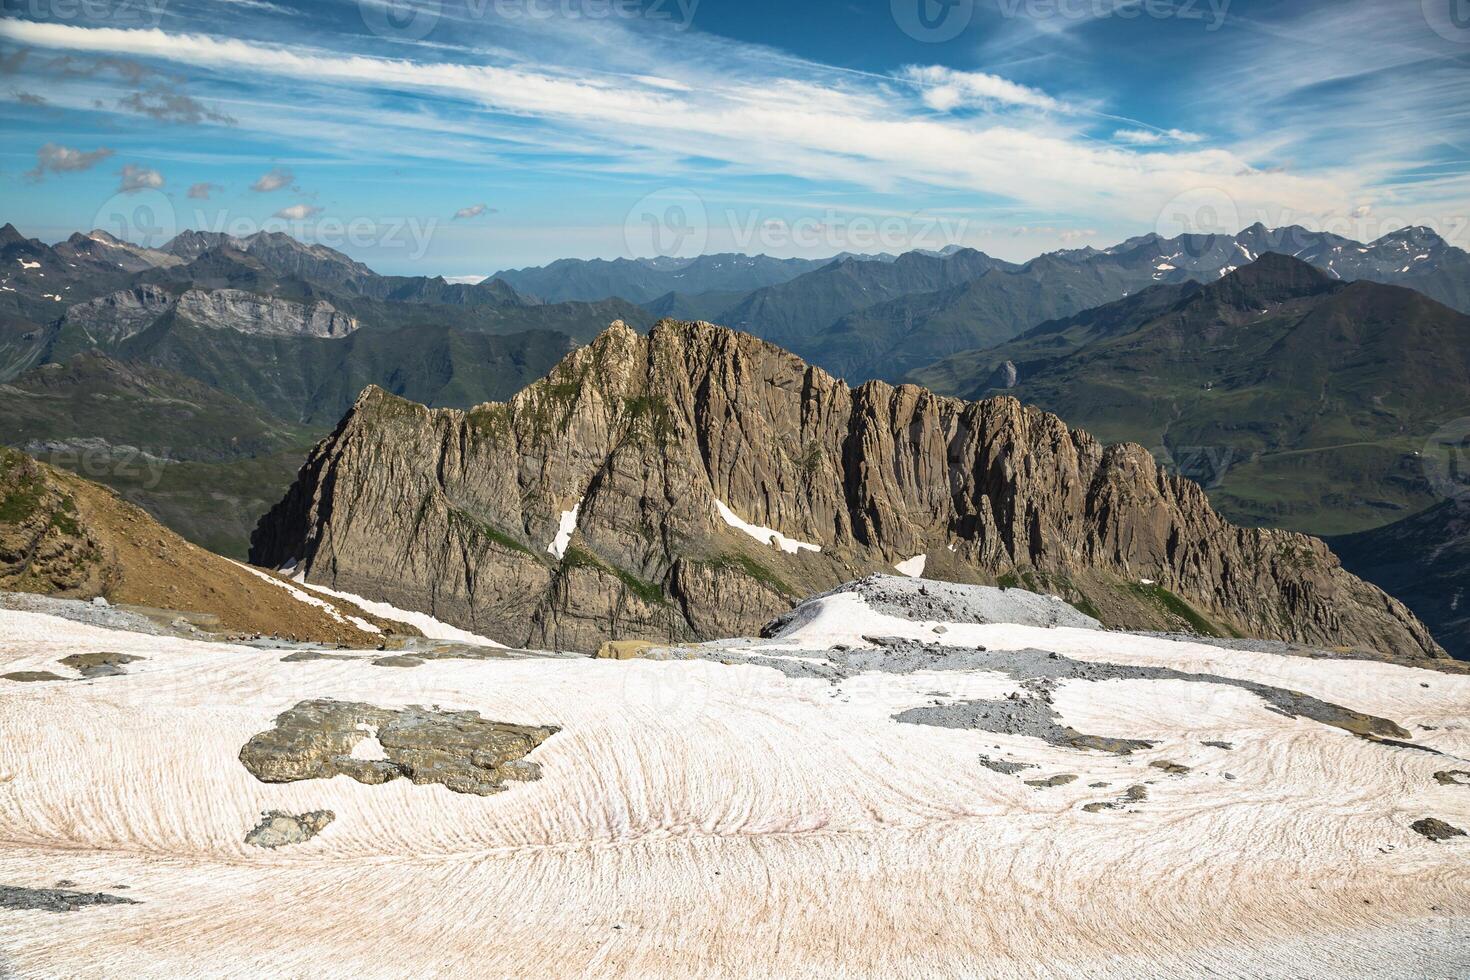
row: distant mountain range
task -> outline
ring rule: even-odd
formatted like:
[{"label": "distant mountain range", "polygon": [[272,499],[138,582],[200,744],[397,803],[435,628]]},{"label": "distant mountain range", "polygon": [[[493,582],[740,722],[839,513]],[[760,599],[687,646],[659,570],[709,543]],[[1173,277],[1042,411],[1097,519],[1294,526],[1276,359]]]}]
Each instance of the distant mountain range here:
[{"label": "distant mountain range", "polygon": [[1106,249],[1084,248],[1048,253],[1020,266],[964,248],[910,252],[900,256],[840,256],[821,262],[726,255],[706,256],[690,264],[672,260],[563,260],[546,267],[496,274],[521,291],[549,298],[595,299],[615,296],[641,304],[653,318],[703,319],[741,329],[782,345],[855,384],[872,377],[895,381],[930,362],[964,351],[999,344],[1046,320],[1068,316],[1158,284],[1214,281],[1268,252],[1285,253],[1321,268],[1330,278],[1406,285],[1462,312],[1470,311],[1470,255],[1423,227],[1403,228],[1368,244],[1298,226],[1270,229],[1258,223],[1233,235],[1140,236]]},{"label": "distant mountain range", "polygon": [[[463,285],[436,278],[380,276],[336,250],[265,232],[245,238],[189,230],[158,249],[141,248],[97,230],[50,246],[6,226],[0,229],[0,406],[0,441],[65,466],[86,457],[98,477],[200,543],[227,554],[242,555],[253,514],[279,493],[299,462],[299,451],[329,430],[370,383],[431,404],[462,407],[509,396],[617,318],[646,319],[643,310],[619,299],[547,304],[500,281]],[[143,476],[131,461],[153,458]]]},{"label": "distant mountain range", "polygon": [[373,383],[439,404],[468,404],[515,390],[616,318],[645,319],[642,309],[620,300],[547,304],[498,280],[477,284],[451,284],[440,278],[378,276],[365,266],[330,248],[302,243],[283,234],[263,232],[243,239],[213,233],[186,231],[156,251],[129,246],[102,232],[75,236],[55,247],[21,236],[8,224],[0,233],[0,378],[13,378],[33,365],[65,361],[77,352],[95,349],[123,360],[148,363],[218,386],[285,419],[329,426],[348,408],[363,383]]},{"label": "distant mountain range", "polygon": [[639,304],[653,302],[672,294],[694,295],[712,292],[742,293],[786,281],[829,264],[833,260],[779,259],[764,255],[751,256],[735,253],[718,253],[686,260],[673,258],[594,260],[562,259],[545,266],[498,272],[485,282],[500,281],[550,302],[579,300],[588,301],[617,297]]},{"label": "distant mountain range", "polygon": [[971,399],[1004,392],[1044,408],[1110,439],[1131,441],[1166,450],[1208,488],[1221,511],[1239,521],[1331,533],[1360,530],[1428,506],[1436,500],[1418,456],[1428,436],[1444,421],[1470,414],[1470,317],[1410,289],[1367,281],[1344,282],[1298,259],[1269,253],[1207,285],[1192,282],[1155,286],[1128,298],[1038,326],[1002,346],[956,356],[911,374],[912,381]]}]

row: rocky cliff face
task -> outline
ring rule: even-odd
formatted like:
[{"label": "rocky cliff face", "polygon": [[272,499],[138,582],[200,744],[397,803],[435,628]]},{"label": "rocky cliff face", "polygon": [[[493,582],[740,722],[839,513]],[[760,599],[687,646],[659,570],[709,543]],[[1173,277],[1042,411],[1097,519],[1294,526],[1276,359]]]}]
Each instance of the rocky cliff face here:
[{"label": "rocky cliff face", "polygon": [[663,321],[645,339],[619,323],[508,402],[462,411],[425,409],[371,387],[307,462],[290,494],[260,522],[251,560],[274,568],[296,561],[308,581],[418,609],[510,644],[592,649],[607,638],[684,639],[750,633],[798,599],[876,570],[966,582],[1013,584],[1058,594],[1108,625],[1250,635],[1331,646],[1372,648],[1405,658],[1445,655],[1403,605],[1345,572],[1324,544],[1299,534],[1234,528],[1214,513],[1199,486],[1162,472],[1141,446],[1105,446],[1053,416],[1003,397],[972,403],[874,381],[854,389],[769,343],[706,323]]},{"label": "rocky cliff face", "polygon": [[355,331],[359,325],[356,319],[341,313],[323,299],[305,304],[233,289],[204,290],[190,289],[179,298],[177,309],[179,314],[201,325],[259,335],[333,338],[345,336]]},{"label": "rocky cliff face", "polygon": [[80,326],[98,343],[118,343],[145,330],[160,317],[171,311],[198,325],[256,335],[334,338],[346,336],[359,328],[359,320],[342,313],[323,299],[307,304],[235,289],[189,289],[176,297],[158,285],[145,284],[74,305],[65,314],[66,323]]}]

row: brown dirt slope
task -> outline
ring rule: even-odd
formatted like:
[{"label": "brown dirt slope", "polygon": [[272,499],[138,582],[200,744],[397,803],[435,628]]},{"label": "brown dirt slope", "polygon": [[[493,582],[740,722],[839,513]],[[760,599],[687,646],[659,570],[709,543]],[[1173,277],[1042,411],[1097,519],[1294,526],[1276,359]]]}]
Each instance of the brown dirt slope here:
[{"label": "brown dirt slope", "polygon": [[[114,603],[202,614],[201,622],[221,632],[276,635],[288,639],[377,647],[388,632],[413,633],[411,629],[374,618],[348,603],[335,602],[339,615],[296,598],[288,589],[272,584],[234,563],[187,542],[108,489],[9,449],[0,448],[0,590],[38,593],[65,598],[88,599],[101,596]],[[348,617],[356,616],[379,627],[385,634],[376,634],[354,625]]]}]

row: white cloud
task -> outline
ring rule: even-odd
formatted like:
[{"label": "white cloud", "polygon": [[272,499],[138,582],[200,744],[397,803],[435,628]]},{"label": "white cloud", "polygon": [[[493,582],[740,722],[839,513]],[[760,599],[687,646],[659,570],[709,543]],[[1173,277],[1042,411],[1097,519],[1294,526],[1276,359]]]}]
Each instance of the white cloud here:
[{"label": "white cloud", "polygon": [[288,170],[280,168],[274,168],[259,178],[251,184],[251,190],[257,192],[272,192],[290,186],[294,180],[294,174]]},{"label": "white cloud", "polygon": [[921,66],[912,65],[904,68],[897,76],[917,86],[926,105],[938,111],[948,111],[958,108],[1012,106],[1049,110],[1063,110],[1063,104],[1045,93],[992,74],[960,71],[941,66]]},{"label": "white cloud", "polygon": [[92,151],[82,151],[56,143],[46,143],[37,150],[37,166],[26,174],[33,180],[41,180],[46,173],[61,173],[85,171],[113,155],[113,149],[102,147]]},{"label": "white cloud", "polygon": [[322,207],[301,203],[281,208],[275,212],[273,217],[289,220],[305,220],[322,212]]},{"label": "white cloud", "polygon": [[126,164],[120,171],[121,179],[118,192],[126,194],[134,194],[146,190],[161,188],[165,182],[164,177],[155,169],[143,167],[132,164]]},{"label": "white cloud", "polygon": [[1123,143],[1135,145],[1158,145],[1172,143],[1197,143],[1205,140],[1203,135],[1178,129],[1152,130],[1136,129],[1119,129],[1113,133],[1113,140]]},{"label": "white cloud", "polygon": [[495,213],[495,209],[489,209],[485,203],[478,203],[471,206],[465,207],[457,210],[454,215],[454,220],[472,219],[488,212]]},{"label": "white cloud", "polygon": [[188,190],[187,195],[190,199],[205,200],[209,200],[212,194],[224,190],[221,185],[206,182],[192,184]]}]

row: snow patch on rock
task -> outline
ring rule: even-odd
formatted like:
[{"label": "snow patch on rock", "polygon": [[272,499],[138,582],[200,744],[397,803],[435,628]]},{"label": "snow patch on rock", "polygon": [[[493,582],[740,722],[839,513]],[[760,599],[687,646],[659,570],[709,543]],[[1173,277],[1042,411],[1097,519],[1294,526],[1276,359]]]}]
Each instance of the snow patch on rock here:
[{"label": "snow patch on rock", "polygon": [[547,547],[547,551],[558,560],[563,559],[577,526],[580,510],[583,500],[579,499],[572,509],[561,513],[558,531],[554,539]]},{"label": "snow patch on rock", "polygon": [[720,516],[727,525],[741,531],[763,544],[769,545],[774,544],[787,554],[795,554],[803,549],[818,553],[823,549],[818,545],[790,538],[773,529],[751,524],[738,516],[723,502],[716,499],[715,504]]},{"label": "snow patch on rock", "polygon": [[897,571],[906,576],[913,578],[921,578],[924,572],[927,558],[927,554],[921,554],[899,562],[894,565]]}]

